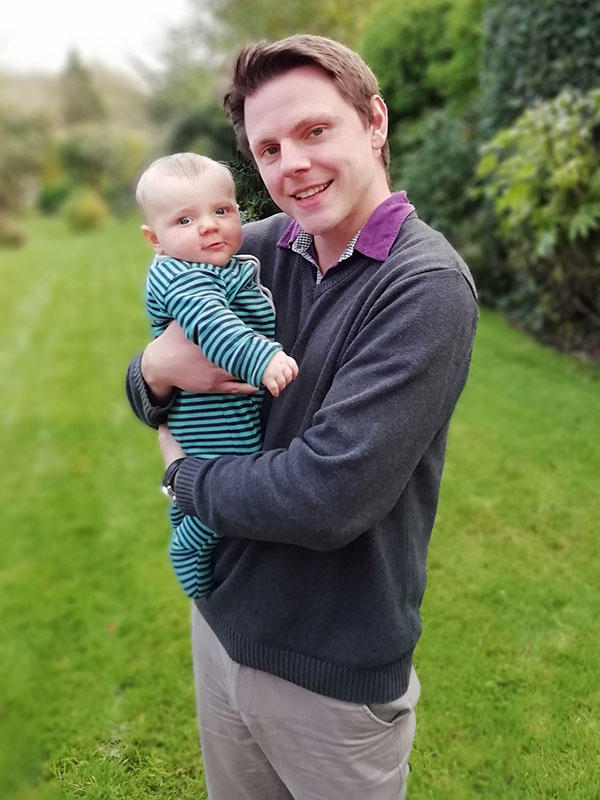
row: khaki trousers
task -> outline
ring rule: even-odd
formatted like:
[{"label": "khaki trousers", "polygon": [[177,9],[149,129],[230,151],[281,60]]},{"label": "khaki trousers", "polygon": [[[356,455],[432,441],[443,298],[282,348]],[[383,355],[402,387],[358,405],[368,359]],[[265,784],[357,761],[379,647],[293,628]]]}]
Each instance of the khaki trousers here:
[{"label": "khaki trousers", "polygon": [[401,698],[385,704],[370,706],[341,701],[320,695],[258,670],[242,666],[231,660],[192,602],[192,643],[199,729],[209,800],[401,800],[405,797],[409,755],[415,732],[415,708],[420,692],[419,681],[413,668],[407,692]]}]

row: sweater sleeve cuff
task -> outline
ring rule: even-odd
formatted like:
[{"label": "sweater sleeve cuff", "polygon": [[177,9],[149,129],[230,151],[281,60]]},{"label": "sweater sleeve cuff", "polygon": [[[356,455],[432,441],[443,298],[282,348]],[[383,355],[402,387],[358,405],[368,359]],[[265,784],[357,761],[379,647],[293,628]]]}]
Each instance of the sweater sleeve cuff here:
[{"label": "sweater sleeve cuff", "polygon": [[185,514],[191,516],[197,516],[194,501],[194,487],[200,465],[206,464],[205,460],[189,457],[182,462],[177,473],[175,482],[176,504],[179,509]]},{"label": "sweater sleeve cuff", "polygon": [[167,421],[168,415],[176,396],[175,389],[162,405],[152,396],[142,376],[141,367],[141,360],[142,354],[140,353],[133,360],[128,369],[126,379],[126,390],[127,398],[134,414],[144,423],[155,428]]}]

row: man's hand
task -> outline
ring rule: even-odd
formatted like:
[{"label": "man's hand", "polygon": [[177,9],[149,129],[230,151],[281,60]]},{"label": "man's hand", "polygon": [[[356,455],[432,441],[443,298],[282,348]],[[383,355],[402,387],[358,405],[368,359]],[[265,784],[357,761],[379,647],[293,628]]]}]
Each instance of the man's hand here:
[{"label": "man's hand", "polygon": [[168,397],[174,387],[196,393],[219,394],[217,393],[250,394],[254,393],[258,390],[249,384],[239,381],[224,370],[217,367],[205,357],[200,348],[192,343],[185,335],[178,323],[172,322],[165,331],[147,346],[142,356],[141,367],[143,377],[153,395],[160,400]]},{"label": "man's hand", "polygon": [[268,363],[263,373],[262,379],[262,383],[274,397],[277,397],[280,393],[291,381],[295,379],[298,373],[298,367],[296,361],[282,351],[278,351]]},{"label": "man's hand", "polygon": [[171,463],[177,459],[185,457],[185,453],[171,433],[167,425],[161,424],[158,428],[158,440],[165,464],[165,468]]}]

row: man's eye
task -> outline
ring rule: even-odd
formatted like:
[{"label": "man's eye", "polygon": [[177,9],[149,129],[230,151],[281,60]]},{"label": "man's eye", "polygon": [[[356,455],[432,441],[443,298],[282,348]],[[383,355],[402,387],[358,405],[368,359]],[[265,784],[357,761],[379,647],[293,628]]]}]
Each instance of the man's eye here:
[{"label": "man's eye", "polygon": [[190,224],[192,220],[189,216],[185,216],[178,219],[178,224],[184,226]]},{"label": "man's eye", "polygon": [[273,156],[277,154],[278,150],[278,148],[276,145],[272,145],[267,147],[263,150],[263,155]]},{"label": "man's eye", "polygon": [[321,126],[317,126],[311,130],[311,134],[314,136],[319,136],[324,132],[324,128]]}]

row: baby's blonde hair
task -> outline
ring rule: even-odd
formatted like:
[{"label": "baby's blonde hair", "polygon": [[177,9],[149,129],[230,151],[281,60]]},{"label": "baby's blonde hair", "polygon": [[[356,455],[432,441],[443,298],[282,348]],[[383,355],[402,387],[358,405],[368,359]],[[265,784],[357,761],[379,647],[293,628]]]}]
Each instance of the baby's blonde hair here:
[{"label": "baby's blonde hair", "polygon": [[143,172],[137,184],[135,196],[139,206],[146,212],[150,198],[150,194],[152,190],[152,178],[157,172],[164,175],[187,180],[192,180],[199,177],[209,168],[221,169],[230,181],[235,195],[235,183],[231,172],[225,164],[195,153],[185,152],[168,155],[154,160]]}]

